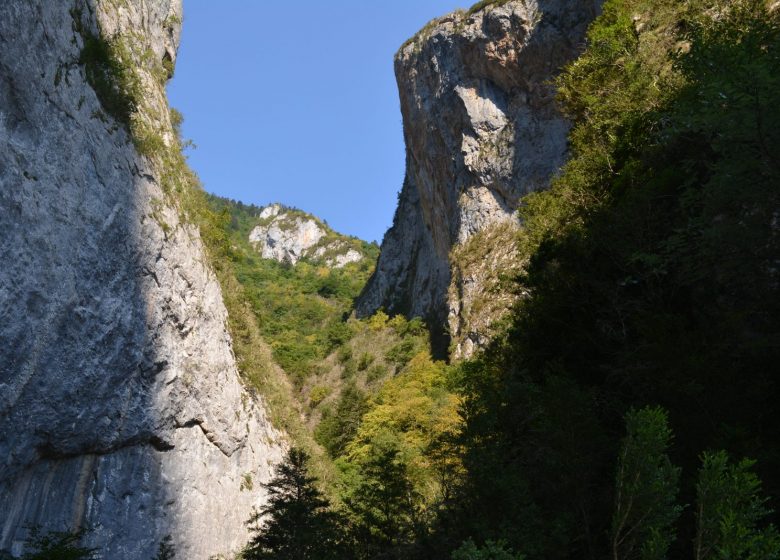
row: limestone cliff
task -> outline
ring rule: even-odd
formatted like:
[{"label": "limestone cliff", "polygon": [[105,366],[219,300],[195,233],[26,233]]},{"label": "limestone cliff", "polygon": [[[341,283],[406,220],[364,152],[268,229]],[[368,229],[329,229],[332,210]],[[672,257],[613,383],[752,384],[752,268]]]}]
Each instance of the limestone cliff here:
[{"label": "limestone cliff", "polygon": [[264,208],[257,216],[257,223],[252,229],[248,237],[249,241],[264,258],[295,265],[302,257],[332,268],[341,268],[350,263],[360,261],[367,256],[361,251],[363,243],[357,239],[338,234],[317,218],[304,212],[284,207],[279,204],[273,204]]},{"label": "limestone cliff", "polygon": [[0,9],[0,335],[0,549],[19,553],[29,525],[40,524],[42,531],[87,528],[87,544],[101,549],[101,558],[126,559],[152,558],[162,537],[172,534],[178,557],[195,560],[236,550],[246,539],[245,522],[252,508],[265,502],[261,483],[280,456],[279,435],[270,425],[261,402],[244,390],[236,367],[220,287],[210,267],[197,228],[187,223],[178,171],[172,170],[175,141],[163,88],[175,62],[181,16],[181,0],[3,0]]},{"label": "limestone cliff", "polygon": [[[482,3],[468,12],[460,11],[433,21],[401,48],[395,57],[395,71],[399,89],[406,147],[406,176],[392,228],[385,234],[376,271],[357,304],[358,315],[368,315],[383,306],[391,312],[425,317],[433,328],[450,331],[455,356],[469,355],[489,335],[489,326],[508,306],[507,291],[492,295],[500,271],[510,271],[515,264],[508,223],[518,225],[514,213],[523,194],[547,187],[551,177],[565,160],[568,125],[557,109],[550,80],[580,49],[588,23],[596,16],[600,0],[512,0]],[[509,244],[486,259],[453,260],[450,255],[479,232],[488,232],[485,238]],[[492,306],[476,305],[475,296],[494,302]],[[477,308],[484,315],[470,317]]]}]

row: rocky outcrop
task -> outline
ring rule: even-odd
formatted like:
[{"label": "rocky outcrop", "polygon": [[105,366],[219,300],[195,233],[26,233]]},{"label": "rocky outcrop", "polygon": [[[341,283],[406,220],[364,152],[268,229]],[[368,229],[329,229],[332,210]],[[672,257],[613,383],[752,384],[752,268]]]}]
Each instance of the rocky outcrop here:
[{"label": "rocky outcrop", "polygon": [[454,247],[450,255],[452,276],[447,295],[447,325],[452,336],[450,354],[455,359],[471,357],[477,349],[487,346],[499,326],[498,321],[510,308],[519,294],[515,279],[525,263],[517,245],[518,224],[512,221],[504,221],[488,227],[472,236],[466,241]]},{"label": "rocky outcrop", "polygon": [[363,253],[351,246],[351,242],[357,241],[335,233],[318,219],[301,211],[288,209],[278,204],[273,204],[264,208],[258,215],[258,223],[249,233],[249,241],[263,258],[295,264],[302,258],[318,261],[332,268],[341,268],[352,262],[358,262],[364,258]]},{"label": "rocky outcrop", "polygon": [[[181,0],[136,0],[94,1],[5,0],[0,6],[0,260],[0,526],[0,549],[19,553],[30,525],[40,525],[43,531],[87,528],[86,544],[100,549],[100,558],[121,559],[152,558],[162,537],[172,534],[178,557],[196,560],[234,551],[247,540],[245,520],[267,498],[260,482],[269,479],[271,466],[280,459],[280,434],[270,425],[262,403],[243,389],[233,354],[221,292],[195,227],[183,220],[173,175],[161,158],[140,155],[170,148],[172,135],[163,86],[175,60],[181,17]],[[160,136],[139,135],[153,127]]]},{"label": "rocky outcrop", "polygon": [[[475,308],[466,300],[453,301],[448,295],[469,292],[452,285],[451,251],[478,233],[515,220],[514,213],[523,194],[547,187],[551,177],[564,162],[569,125],[557,109],[550,80],[580,49],[587,26],[597,13],[600,0],[512,0],[492,2],[475,11],[457,12],[434,21],[403,46],[395,57],[395,70],[399,88],[406,146],[406,175],[393,225],[383,240],[377,269],[357,304],[358,315],[367,315],[382,307],[393,313],[425,317],[434,328],[448,329],[455,340],[454,349],[474,346],[463,342],[483,339],[482,334],[461,331],[463,325],[485,323],[458,316],[463,310]],[[501,260],[489,259],[476,270],[459,270],[457,278],[496,276],[503,265]]]}]

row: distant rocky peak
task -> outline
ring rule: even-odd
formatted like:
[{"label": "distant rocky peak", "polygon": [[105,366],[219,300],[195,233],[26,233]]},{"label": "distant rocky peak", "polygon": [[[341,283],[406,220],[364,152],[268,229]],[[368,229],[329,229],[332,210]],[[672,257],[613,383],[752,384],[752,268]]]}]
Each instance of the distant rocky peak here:
[{"label": "distant rocky peak", "polygon": [[314,216],[299,210],[288,208],[277,202],[263,208],[257,217],[259,223],[249,232],[249,241],[264,258],[296,265],[301,258],[306,258],[333,268],[340,268],[363,259],[366,255],[358,248],[359,240],[336,233],[323,222]]}]

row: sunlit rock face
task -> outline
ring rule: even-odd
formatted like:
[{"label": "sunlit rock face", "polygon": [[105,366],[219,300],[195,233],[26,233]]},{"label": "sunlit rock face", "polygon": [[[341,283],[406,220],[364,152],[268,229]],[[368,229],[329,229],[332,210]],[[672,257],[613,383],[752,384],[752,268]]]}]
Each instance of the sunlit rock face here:
[{"label": "sunlit rock face", "polygon": [[332,268],[341,268],[350,263],[362,260],[365,256],[359,251],[350,247],[343,237],[337,234],[315,217],[298,210],[289,210],[278,204],[273,204],[264,208],[258,215],[259,224],[252,229],[249,235],[249,241],[263,258],[295,264],[304,257]]},{"label": "sunlit rock face", "polygon": [[250,233],[249,238],[250,242],[254,244],[263,258],[294,264],[302,257],[307,255],[312,248],[326,235],[326,231],[318,225],[314,219],[295,215],[289,215],[278,205],[272,205],[263,209],[259,217],[264,223],[255,227]]},{"label": "sunlit rock face", "polygon": [[[497,275],[514,252],[498,251],[507,257],[472,261],[482,269],[452,271],[451,251],[479,233],[516,220],[514,213],[523,194],[548,187],[551,178],[564,162],[569,125],[557,109],[551,79],[581,48],[587,26],[597,13],[600,0],[517,0],[488,6],[473,13],[457,12],[432,22],[398,51],[395,61],[406,145],[406,175],[394,221],[383,241],[377,269],[357,304],[358,315],[368,315],[382,307],[392,312],[425,317],[435,329],[450,331],[455,356],[468,355],[487,340],[483,333],[463,331],[470,325],[487,325],[494,319],[474,321],[462,317],[463,310],[474,309],[472,302],[452,299],[475,291],[451,285],[454,278],[459,281]],[[487,237],[506,239],[505,235]]]},{"label": "sunlit rock face", "polygon": [[[253,507],[266,503],[262,482],[269,480],[271,467],[280,459],[280,435],[271,427],[262,403],[244,390],[236,367],[220,287],[208,263],[197,229],[180,221],[170,196],[162,195],[162,170],[138,153],[125,126],[109,115],[86,79],[85,66],[79,63],[86,32],[130,41],[134,51],[172,63],[176,56],[181,16],[181,0],[120,0],[109,2],[30,0],[3,0],[0,9],[0,318],[0,550],[20,553],[30,525],[40,525],[43,531],[87,528],[86,545],[99,548],[101,559],[152,559],[163,536],[172,535],[178,558],[198,560],[238,550],[247,539],[246,521]],[[143,75],[155,125],[170,131],[163,84]]]}]

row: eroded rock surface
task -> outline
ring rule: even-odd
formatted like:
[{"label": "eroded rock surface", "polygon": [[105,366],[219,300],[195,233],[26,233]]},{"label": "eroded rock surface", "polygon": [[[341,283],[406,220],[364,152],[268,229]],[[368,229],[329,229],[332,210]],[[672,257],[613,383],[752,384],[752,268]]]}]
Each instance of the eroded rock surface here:
[{"label": "eroded rock surface", "polygon": [[[181,0],[120,0],[115,2],[4,0],[0,6],[0,318],[0,549],[20,553],[29,525],[40,525],[43,531],[88,528],[87,545],[99,548],[101,559],[152,559],[163,536],[172,534],[179,558],[198,560],[237,550],[248,539],[245,522],[253,508],[267,499],[261,484],[281,457],[280,435],[270,424],[262,403],[244,390],[235,363],[219,284],[210,268],[197,229],[181,221],[173,198],[162,193],[162,169],[136,150],[126,125],[114,119],[87,80],[83,56],[86,38],[121,39],[134,54],[158,61],[163,70],[175,60],[181,17]],[[171,135],[162,79],[143,73],[141,82],[148,102],[145,117],[166,135]]]},{"label": "eroded rock surface", "polygon": [[[399,90],[406,146],[406,176],[392,228],[384,237],[377,269],[357,304],[358,315],[368,315],[382,307],[393,313],[425,317],[434,328],[448,328],[457,348],[474,348],[466,339],[483,340],[481,333],[462,332],[463,326],[485,323],[457,316],[462,310],[475,308],[466,300],[452,301],[452,293],[467,296],[471,292],[454,286],[450,252],[476,234],[504,222],[516,222],[515,211],[522,195],[548,186],[551,177],[565,161],[568,123],[557,110],[550,80],[581,48],[586,29],[601,4],[599,0],[517,0],[491,5],[473,13],[458,12],[434,21],[399,50],[394,63]],[[475,270],[457,272],[456,278],[495,276],[503,265],[500,260],[488,259]]]},{"label": "eroded rock surface", "polygon": [[249,240],[263,258],[295,264],[302,258],[308,258],[319,261],[332,268],[340,268],[349,263],[361,261],[364,257],[361,252],[351,247],[348,239],[334,232],[319,220],[312,216],[297,210],[289,210],[278,204],[273,204],[264,208],[258,215],[259,223],[250,231]]}]

